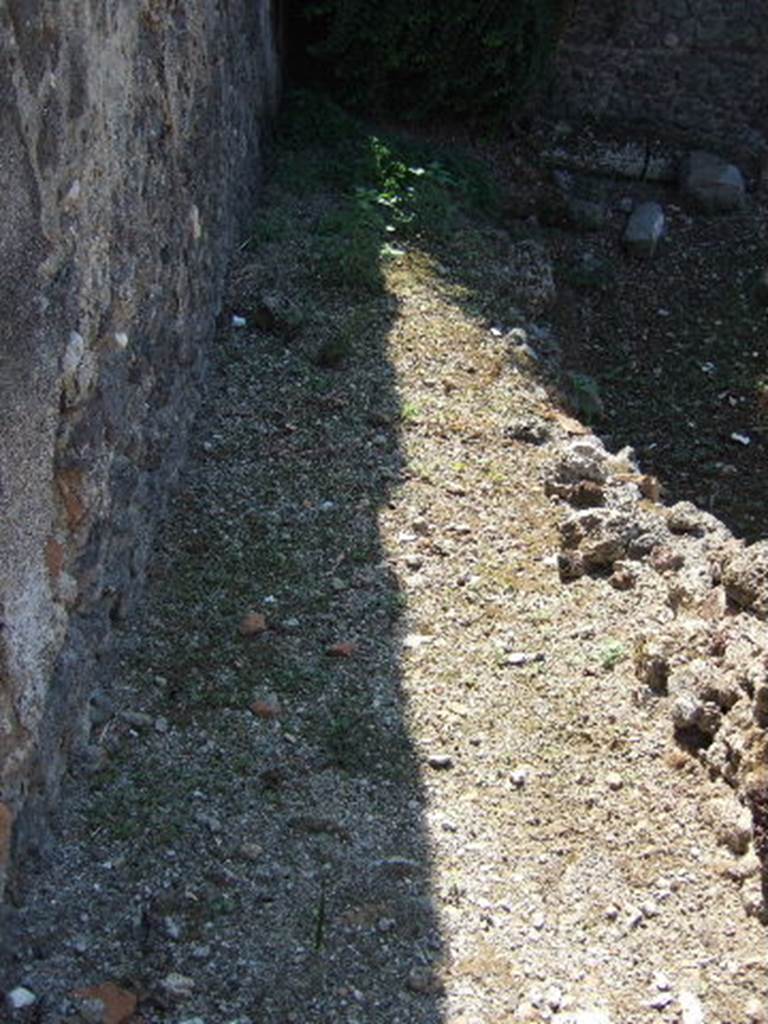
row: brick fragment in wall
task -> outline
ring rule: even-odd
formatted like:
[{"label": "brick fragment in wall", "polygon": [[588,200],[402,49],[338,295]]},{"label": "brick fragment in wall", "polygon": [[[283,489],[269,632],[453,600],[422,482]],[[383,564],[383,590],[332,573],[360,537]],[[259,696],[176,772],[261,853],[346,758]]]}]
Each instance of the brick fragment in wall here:
[{"label": "brick fragment in wall", "polygon": [[49,537],[46,542],[45,555],[45,559],[51,581],[55,583],[61,573],[64,566],[65,554],[63,545],[55,537]]},{"label": "brick fragment in wall", "polygon": [[62,469],[57,473],[55,481],[64,506],[67,527],[72,531],[77,530],[85,518],[87,509],[85,504],[84,487],[84,474],[82,470],[74,469]]}]

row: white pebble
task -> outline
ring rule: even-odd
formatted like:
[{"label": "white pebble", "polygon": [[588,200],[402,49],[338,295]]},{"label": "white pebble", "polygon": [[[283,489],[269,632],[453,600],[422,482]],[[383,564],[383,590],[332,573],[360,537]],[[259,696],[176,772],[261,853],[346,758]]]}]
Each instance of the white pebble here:
[{"label": "white pebble", "polygon": [[33,992],[26,988],[20,986],[10,991],[7,995],[7,1001],[11,1009],[16,1010],[25,1008],[34,1004],[37,998]]},{"label": "white pebble", "polygon": [[436,770],[446,770],[452,768],[454,763],[452,757],[447,754],[433,754],[428,757],[427,762],[430,767]]},{"label": "white pebble", "polygon": [[506,664],[510,666],[522,666],[527,664],[531,659],[530,655],[521,651],[513,651],[508,654],[505,660]]},{"label": "white pebble", "polygon": [[704,1024],[704,1011],[701,1003],[698,997],[693,993],[687,990],[680,991],[678,998],[682,1014],[682,1024]]},{"label": "white pebble", "polygon": [[609,789],[616,791],[620,790],[623,786],[623,779],[621,775],[615,772],[609,772],[606,777],[606,783]]},{"label": "white pebble", "polygon": [[67,206],[77,203],[80,197],[82,188],[79,179],[74,179],[64,198],[63,203]]},{"label": "white pebble", "polygon": [[195,987],[195,983],[193,979],[175,972],[171,972],[162,980],[161,985],[164,991],[170,998],[181,999],[189,997]]},{"label": "white pebble", "polygon": [[562,1004],[563,1000],[563,991],[557,986],[552,986],[548,987],[545,993],[545,1000],[548,1006],[554,1011],[558,1010]]},{"label": "white pebble", "polygon": [[753,996],[749,998],[745,1006],[745,1012],[750,1024],[764,1024],[768,1019],[768,1010],[759,998]]},{"label": "white pebble", "polygon": [[85,342],[83,337],[78,331],[72,331],[69,336],[69,340],[62,358],[62,372],[66,375],[71,375],[75,373],[84,356],[85,348]]},{"label": "white pebble", "polygon": [[607,1012],[597,1009],[591,1008],[571,1011],[565,1014],[559,1014],[557,1017],[558,1024],[611,1024],[611,1020]]}]

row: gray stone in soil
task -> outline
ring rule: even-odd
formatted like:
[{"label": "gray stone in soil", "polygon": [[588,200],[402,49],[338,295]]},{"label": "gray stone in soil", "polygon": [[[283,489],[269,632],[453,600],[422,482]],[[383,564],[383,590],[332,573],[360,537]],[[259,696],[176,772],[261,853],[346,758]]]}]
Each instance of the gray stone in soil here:
[{"label": "gray stone in soil", "polygon": [[537,445],[545,443],[550,437],[550,430],[546,423],[534,417],[523,417],[512,420],[504,429],[504,434],[507,438]]},{"label": "gray stone in soil", "polygon": [[601,484],[607,480],[608,472],[606,464],[607,454],[602,444],[597,438],[587,437],[570,442],[562,451],[556,470],[556,477],[559,482],[570,483],[586,480]]},{"label": "gray stone in soil", "polygon": [[670,1003],[674,1002],[675,997],[673,993],[669,992],[662,992],[655,996],[649,1001],[648,1006],[653,1009],[662,1010],[667,1007]]},{"label": "gray stone in soil", "polygon": [[106,1008],[105,1002],[97,998],[85,998],[80,1001],[78,1007],[79,1017],[83,1024],[102,1024],[105,1018]]},{"label": "gray stone in soil", "polygon": [[74,758],[75,763],[79,769],[88,775],[94,775],[106,769],[109,764],[109,758],[105,749],[97,744],[88,744],[78,750]]},{"label": "gray stone in soil", "polygon": [[392,857],[377,862],[376,867],[379,872],[387,877],[399,879],[403,879],[417,876],[423,872],[423,867],[417,862],[404,857]]},{"label": "gray stone in soil", "polygon": [[92,726],[98,726],[106,724],[115,712],[115,708],[114,704],[108,696],[100,691],[96,691],[92,696],[90,701],[89,712],[90,722]]},{"label": "gray stone in soil", "polygon": [[650,201],[639,204],[633,211],[628,219],[623,238],[624,247],[629,254],[639,258],[649,259],[653,257],[665,229],[665,217],[662,207],[656,202]]},{"label": "gray stone in soil", "polygon": [[177,972],[171,972],[161,981],[160,986],[165,995],[172,1000],[182,1000],[188,998],[192,993],[195,987],[195,983],[193,979]]},{"label": "gray stone in soil", "polygon": [[701,151],[693,151],[681,163],[679,185],[684,195],[694,202],[697,207],[706,213],[729,212],[743,208],[746,196],[745,184],[743,176],[739,168],[716,155]]},{"label": "gray stone in soil", "polygon": [[718,524],[714,517],[698,508],[690,501],[680,501],[669,508],[667,519],[667,526],[672,533],[679,534],[689,534],[697,536],[702,536],[717,529]]},{"label": "gray stone in soil", "polygon": [[154,719],[149,713],[127,710],[120,712],[120,717],[125,723],[134,728],[139,729],[147,729],[152,727]]},{"label": "gray stone in soil", "polygon": [[676,730],[683,732],[693,729],[697,729],[706,735],[712,736],[717,732],[722,720],[722,715],[719,708],[714,703],[701,700],[691,693],[682,693],[674,701],[671,711],[672,720]]},{"label": "gray stone in soil", "polygon": [[580,552],[576,551],[561,551],[557,557],[559,578],[563,582],[568,582],[579,578],[585,574],[586,568],[583,558]]},{"label": "gray stone in soil", "polygon": [[446,754],[434,754],[428,757],[428,765],[435,770],[447,770],[453,767],[454,762],[451,756]]},{"label": "gray stone in soil", "polygon": [[637,559],[645,557],[664,541],[666,532],[665,527],[663,522],[646,522],[642,525],[649,527],[636,537],[631,539],[628,544],[628,554],[630,558]]},{"label": "gray stone in soil", "polygon": [[652,643],[643,643],[638,646],[636,654],[635,669],[637,678],[648,686],[653,692],[661,694],[667,692],[667,685],[669,674],[669,661],[662,649],[654,647]]},{"label": "gray stone in soil", "polygon": [[442,993],[444,989],[444,985],[442,980],[438,974],[431,968],[419,965],[412,968],[408,975],[407,982],[407,987],[411,992],[422,995],[438,995]]}]

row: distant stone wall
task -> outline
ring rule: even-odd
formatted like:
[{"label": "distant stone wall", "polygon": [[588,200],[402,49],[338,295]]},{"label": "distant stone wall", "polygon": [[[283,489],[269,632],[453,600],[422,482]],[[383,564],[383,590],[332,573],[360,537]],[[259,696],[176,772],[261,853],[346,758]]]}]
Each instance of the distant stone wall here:
[{"label": "distant stone wall", "polygon": [[4,216],[0,236],[0,808],[0,894],[16,853],[32,851],[45,834],[45,815],[67,761],[85,736],[85,710],[115,623],[126,615],[142,586],[153,528],[184,455],[187,427],[196,406],[228,258],[246,223],[258,183],[264,131],[277,99],[279,74],[271,0],[7,0],[0,8],[0,188]]},{"label": "distant stone wall", "polygon": [[661,128],[700,141],[719,141],[745,151],[758,151],[768,146],[768,4],[762,0],[574,0],[571,25],[561,45],[550,107],[565,118],[593,115],[599,120],[617,125],[633,123],[642,128]]}]

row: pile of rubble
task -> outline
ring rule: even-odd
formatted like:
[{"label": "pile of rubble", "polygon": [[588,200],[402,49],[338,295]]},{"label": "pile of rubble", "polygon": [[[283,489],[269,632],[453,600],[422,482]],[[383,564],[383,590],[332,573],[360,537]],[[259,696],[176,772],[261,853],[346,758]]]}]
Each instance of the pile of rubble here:
[{"label": "pile of rubble", "polygon": [[751,911],[768,920],[765,897],[768,859],[768,630],[768,540],[748,545],[734,538],[720,521],[686,501],[667,507],[660,503],[658,481],[638,471],[630,448],[612,456],[594,435],[565,442],[544,484],[548,493],[561,501],[559,577],[566,583],[585,574],[604,576],[608,585],[624,591],[641,585],[644,574],[654,574],[665,585],[669,619],[656,630],[637,634],[634,653],[639,700],[657,698],[667,702],[677,742],[704,762],[711,776],[730,786],[741,804],[741,813],[724,815],[719,827],[725,830],[725,842],[735,855],[751,854],[752,845],[764,864],[763,894],[756,890]]},{"label": "pile of rubble", "polygon": [[684,154],[666,146],[662,153],[632,142],[617,146],[606,142],[584,145],[583,140],[576,139],[542,152],[543,163],[552,169],[552,181],[556,192],[547,200],[556,207],[555,219],[581,230],[594,231],[604,228],[608,219],[610,203],[608,183],[612,181],[639,194],[624,194],[618,203],[627,217],[622,237],[623,248],[631,255],[645,259],[654,257],[668,230],[664,204],[669,200],[683,203],[689,211],[709,215],[743,211],[747,203],[747,183],[742,169],[718,155],[698,149]]}]

